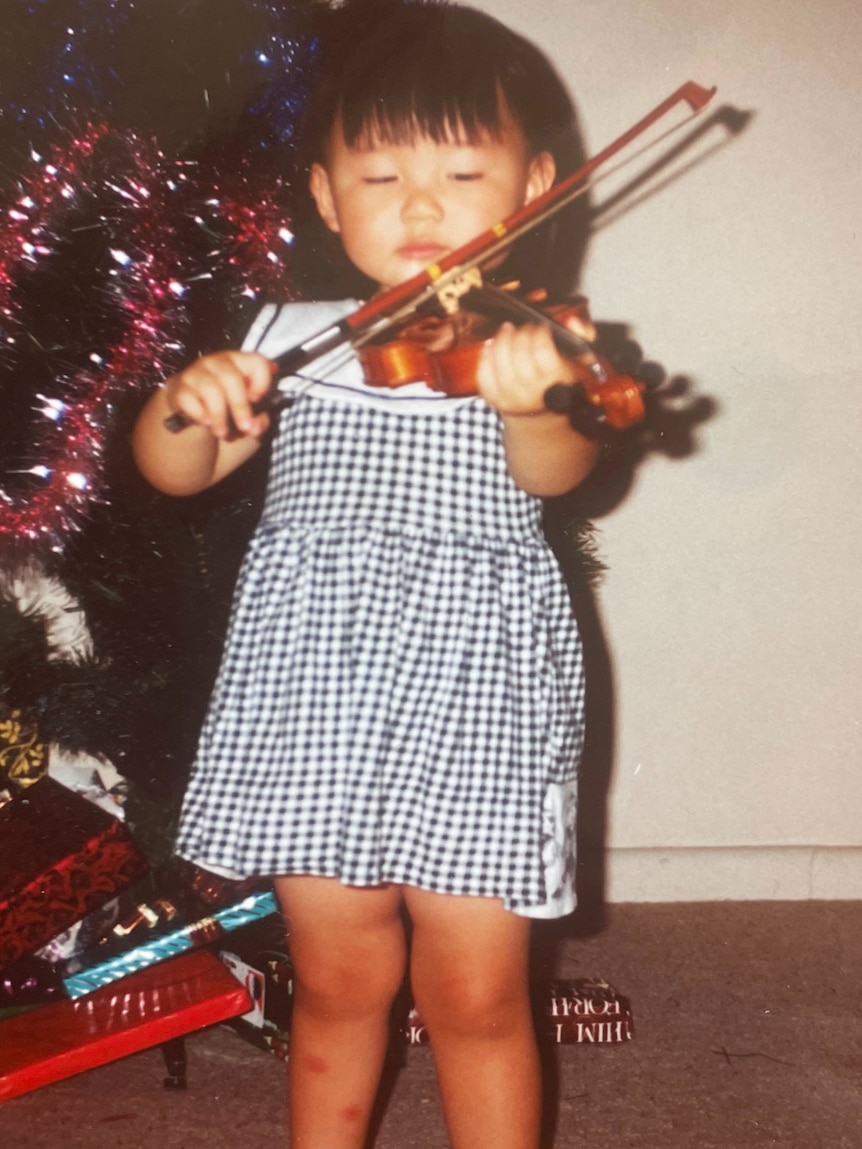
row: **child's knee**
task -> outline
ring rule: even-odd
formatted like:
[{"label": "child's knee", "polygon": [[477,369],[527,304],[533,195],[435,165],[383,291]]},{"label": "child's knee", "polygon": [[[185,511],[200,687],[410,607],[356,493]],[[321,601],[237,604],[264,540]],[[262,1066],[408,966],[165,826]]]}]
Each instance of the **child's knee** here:
[{"label": "child's knee", "polygon": [[406,963],[403,946],[390,946],[388,950],[369,956],[365,950],[358,951],[339,944],[337,952],[319,953],[305,952],[295,961],[295,998],[305,1008],[330,1018],[349,1016],[360,1017],[389,1009],[403,983]]},{"label": "child's knee", "polygon": [[527,988],[491,979],[486,982],[458,978],[438,981],[428,985],[413,985],[414,998],[433,1042],[435,1033],[461,1038],[480,1040],[504,1039],[524,1026],[532,1024]]}]

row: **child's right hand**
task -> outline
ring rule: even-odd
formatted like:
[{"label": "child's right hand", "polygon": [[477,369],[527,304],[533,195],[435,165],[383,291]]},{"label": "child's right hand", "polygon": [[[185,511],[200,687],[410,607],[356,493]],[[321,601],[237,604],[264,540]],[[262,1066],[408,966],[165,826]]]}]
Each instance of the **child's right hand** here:
[{"label": "child's right hand", "polygon": [[207,429],[217,440],[228,441],[241,437],[261,438],[271,423],[268,414],[254,414],[252,404],[261,399],[270,389],[276,364],[258,352],[225,351],[202,357],[166,381],[163,386],[166,400],[172,412],[182,414],[190,421]]}]

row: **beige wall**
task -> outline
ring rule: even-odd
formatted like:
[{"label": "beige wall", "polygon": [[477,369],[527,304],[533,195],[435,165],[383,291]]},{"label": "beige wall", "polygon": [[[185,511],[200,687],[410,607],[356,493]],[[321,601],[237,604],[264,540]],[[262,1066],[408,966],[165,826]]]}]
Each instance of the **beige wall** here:
[{"label": "beige wall", "polygon": [[666,188],[598,231],[591,245],[584,281],[597,318],[629,321],[647,352],[717,402],[716,414],[698,433],[699,452],[688,459],[649,458],[624,502],[600,521],[603,551],[610,568],[601,592],[601,610],[614,670],[616,742],[610,798],[609,897],[613,900],[862,897],[862,742],[856,694],[862,665],[859,582],[862,575],[860,410],[862,406],[862,269],[859,216],[862,205],[862,7],[854,0],[650,0],[479,1],[479,5],[531,37],[552,55],[573,91],[591,150],[596,150],[686,79],[720,86],[716,102],[755,113],[747,129],[731,141],[717,128],[696,149],[701,161]]}]

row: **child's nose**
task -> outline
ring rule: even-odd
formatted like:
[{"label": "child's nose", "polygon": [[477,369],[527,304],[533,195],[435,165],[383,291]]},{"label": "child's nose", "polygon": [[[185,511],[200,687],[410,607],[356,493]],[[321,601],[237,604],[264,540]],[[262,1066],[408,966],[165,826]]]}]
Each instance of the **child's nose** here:
[{"label": "child's nose", "polygon": [[442,219],[442,206],[438,198],[430,188],[415,186],[407,190],[402,205],[402,216],[405,220],[416,219]]}]

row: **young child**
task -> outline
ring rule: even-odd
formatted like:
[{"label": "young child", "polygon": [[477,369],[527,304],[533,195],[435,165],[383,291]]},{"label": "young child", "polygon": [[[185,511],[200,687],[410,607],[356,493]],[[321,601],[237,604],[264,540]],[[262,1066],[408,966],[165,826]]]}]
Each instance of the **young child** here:
[{"label": "young child", "polygon": [[[265,433],[274,435],[264,510],[240,574],[225,651],[184,807],[178,850],[212,870],[272,875],[287,920],[296,977],[289,1079],[293,1149],[358,1149],[364,1142],[385,1054],[391,1005],[409,966],[402,913],[412,924],[409,971],[414,998],[430,1033],[450,1138],[455,1149],[537,1149],[541,1084],[526,982],[530,918],[566,915],[574,906],[574,787],[584,719],[580,644],[564,582],[541,532],[542,497],[568,492],[591,471],[597,447],[542,404],[548,386],[575,378],[544,326],[502,327],[482,355],[477,397],[451,398],[418,383],[387,392],[367,386],[354,353],[335,352],[285,384],[297,397],[277,419],[251,411],[273,382],[273,357],[358,306],[345,300],[264,308],[242,350],[207,355],[167,381],[148,403],[135,430],[135,456],[144,475],[163,492],[189,496],[216,483],[254,455]],[[310,114],[309,188],[321,220],[356,269],[379,290],[398,284],[542,193],[555,179],[556,160],[546,141],[542,93],[567,101],[544,56],[491,18],[465,7],[396,2],[333,56]],[[195,425],[174,435],[164,421],[178,412]]]}]

